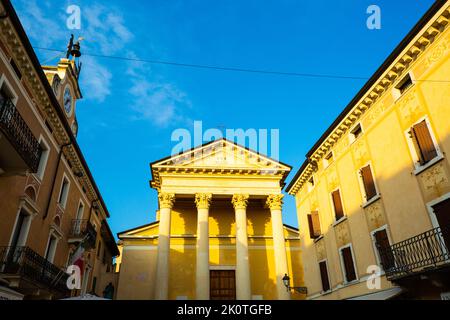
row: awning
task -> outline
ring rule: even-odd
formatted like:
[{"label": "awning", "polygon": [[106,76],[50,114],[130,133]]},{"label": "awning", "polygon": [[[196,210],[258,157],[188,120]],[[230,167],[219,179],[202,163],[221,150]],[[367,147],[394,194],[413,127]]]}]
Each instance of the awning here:
[{"label": "awning", "polygon": [[23,300],[23,295],[13,290],[3,286],[0,286],[0,300]]},{"label": "awning", "polygon": [[389,289],[380,291],[378,291],[373,293],[355,297],[347,299],[348,300],[387,300],[392,298],[398,295],[403,292],[402,288],[398,287],[397,287]]}]

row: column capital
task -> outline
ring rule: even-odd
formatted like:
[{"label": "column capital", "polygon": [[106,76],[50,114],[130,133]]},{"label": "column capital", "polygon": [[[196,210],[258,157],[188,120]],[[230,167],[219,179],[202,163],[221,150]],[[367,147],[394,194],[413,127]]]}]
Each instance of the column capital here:
[{"label": "column capital", "polygon": [[247,194],[234,194],[231,201],[235,210],[238,209],[246,209],[248,202],[249,195]]},{"label": "column capital", "polygon": [[271,209],[272,210],[281,210],[283,205],[283,199],[284,195],[282,194],[276,194],[272,195],[269,195],[267,198],[266,203],[267,207]]},{"label": "column capital", "polygon": [[161,209],[165,208],[172,209],[175,199],[175,194],[171,193],[167,193],[161,192],[158,195],[159,202],[160,206],[160,210]]},{"label": "column capital", "polygon": [[211,203],[212,195],[211,193],[199,193],[195,194],[195,202],[198,209],[209,209]]}]

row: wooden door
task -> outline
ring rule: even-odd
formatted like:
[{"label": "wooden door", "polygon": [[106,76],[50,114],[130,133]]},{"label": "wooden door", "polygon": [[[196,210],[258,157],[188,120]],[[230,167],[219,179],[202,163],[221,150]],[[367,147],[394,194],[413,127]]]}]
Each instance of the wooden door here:
[{"label": "wooden door", "polygon": [[236,300],[235,274],[235,270],[210,270],[210,300]]}]

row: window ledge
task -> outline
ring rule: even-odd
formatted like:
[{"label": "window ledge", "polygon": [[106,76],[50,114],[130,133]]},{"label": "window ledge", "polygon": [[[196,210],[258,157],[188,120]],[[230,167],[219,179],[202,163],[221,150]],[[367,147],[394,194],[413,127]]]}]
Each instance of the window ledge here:
[{"label": "window ledge", "polygon": [[414,175],[418,175],[419,174],[430,167],[439,162],[443,159],[444,159],[444,155],[440,154],[439,155],[424,165],[416,167],[416,169],[412,172]]},{"label": "window ledge", "polygon": [[367,201],[363,204],[362,203],[362,208],[366,208],[367,207],[381,198],[381,194],[378,194],[376,195]]},{"label": "window ledge", "polygon": [[342,222],[347,220],[347,216],[344,215],[344,216],[339,219],[340,220],[335,221],[332,225],[332,227],[334,227],[341,223],[342,223]]}]

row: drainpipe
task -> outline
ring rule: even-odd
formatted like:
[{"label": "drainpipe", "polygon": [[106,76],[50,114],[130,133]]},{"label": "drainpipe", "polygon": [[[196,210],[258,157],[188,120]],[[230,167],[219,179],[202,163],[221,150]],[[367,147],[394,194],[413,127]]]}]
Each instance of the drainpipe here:
[{"label": "drainpipe", "polygon": [[72,142],[68,142],[70,143],[63,144],[61,147],[58,157],[58,161],[56,169],[53,176],[52,185],[49,197],[48,198],[48,199],[45,212],[43,216],[43,220],[45,220],[49,213],[50,204],[54,191],[55,183],[56,179],[59,169],[63,153],[64,148],[72,144]]}]

